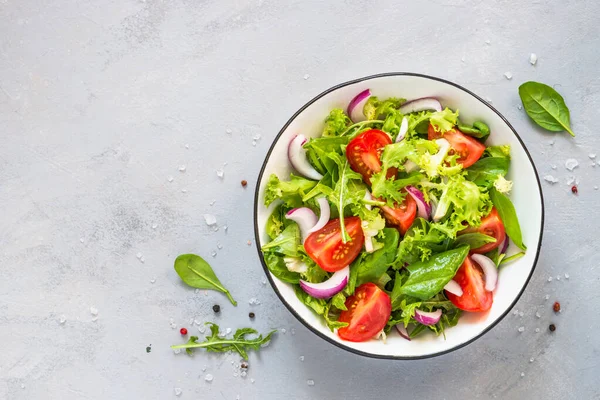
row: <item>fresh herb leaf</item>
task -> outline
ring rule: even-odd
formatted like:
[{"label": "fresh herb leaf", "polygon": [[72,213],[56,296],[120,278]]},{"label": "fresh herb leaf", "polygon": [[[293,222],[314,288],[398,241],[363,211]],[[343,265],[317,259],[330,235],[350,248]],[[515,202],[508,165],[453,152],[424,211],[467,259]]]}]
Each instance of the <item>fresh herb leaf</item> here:
[{"label": "fresh herb leaf", "polygon": [[434,255],[428,261],[415,263],[406,267],[410,275],[406,281],[396,293],[396,298],[392,295],[392,309],[396,309],[400,304],[401,300],[406,296],[413,297],[422,300],[428,300],[442,290],[445,285],[452,279],[468,254],[469,250],[469,246],[463,246],[458,248]]},{"label": "fresh herb leaf", "polygon": [[[204,348],[209,352],[225,353],[226,352],[237,352],[244,360],[248,360],[247,350],[253,350],[257,351],[271,340],[271,337],[276,330],[273,330],[263,337],[263,335],[258,333],[255,329],[249,328],[243,328],[237,329],[232,338],[224,338],[219,336],[219,326],[212,322],[208,322],[211,332],[204,342],[198,342],[199,338],[196,336],[191,336],[189,340],[186,344],[170,346],[173,349],[185,349],[188,354],[192,354],[194,349],[200,348]],[[258,335],[254,338],[246,338],[250,335]]]},{"label": "fresh herb leaf", "polygon": [[401,267],[404,263],[411,264],[420,261],[427,261],[432,254],[446,251],[450,248],[451,240],[443,231],[437,229],[439,224],[431,223],[422,218],[417,218],[413,223],[405,235],[399,246],[395,262],[394,263],[396,267]]},{"label": "fresh herb leaf", "polygon": [[497,240],[493,237],[480,233],[468,233],[457,236],[454,242],[454,246],[467,245],[472,249],[476,249],[486,244],[491,243],[495,243]]},{"label": "fresh herb leaf", "polygon": [[339,169],[339,178],[335,184],[334,190],[328,197],[330,201],[337,209],[339,213],[339,218],[343,243],[349,242],[350,238],[345,227],[344,216],[344,210],[346,206],[361,202],[364,192],[356,191],[351,183],[353,181],[359,182],[362,186],[362,179],[361,175],[352,170],[346,157],[341,156],[336,153],[330,153],[329,157],[335,161]]},{"label": "fresh herb leaf", "polygon": [[204,289],[209,289],[219,291],[225,294],[233,305],[236,307],[237,303],[233,298],[228,290],[220,282],[210,265],[200,256],[193,254],[184,254],[177,257],[174,264],[174,268],[182,280],[188,285],[195,288]]},{"label": "fresh herb leaf", "polygon": [[507,234],[514,243],[522,250],[526,250],[527,248],[523,243],[521,230],[514,206],[508,197],[494,188],[490,188],[490,197],[499,214],[500,218],[503,223]]},{"label": "fresh herb leaf", "polygon": [[492,186],[499,176],[504,176],[507,174],[510,162],[509,158],[505,157],[487,157],[479,160],[467,169],[467,179],[473,182],[478,186],[488,188]]},{"label": "fresh herb leaf", "polygon": [[391,228],[384,228],[383,231],[384,238],[383,243],[383,248],[365,256],[357,267],[357,285],[360,285],[366,282],[373,282],[377,283],[382,276],[392,264],[396,255],[399,239],[399,233],[397,229]]},{"label": "fresh herb leaf", "polygon": [[556,90],[549,86],[538,82],[530,81],[523,84],[519,87],[519,93],[525,110],[531,119],[544,129],[555,132],[566,131],[572,136],[576,136],[570,128],[570,113],[562,96]]}]

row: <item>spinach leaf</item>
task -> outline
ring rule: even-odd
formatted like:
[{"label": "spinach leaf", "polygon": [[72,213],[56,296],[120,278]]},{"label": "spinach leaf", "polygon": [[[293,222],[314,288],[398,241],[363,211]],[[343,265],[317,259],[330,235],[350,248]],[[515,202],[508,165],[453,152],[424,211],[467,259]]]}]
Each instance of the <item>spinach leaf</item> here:
[{"label": "spinach leaf", "polygon": [[204,289],[209,289],[219,291],[225,294],[233,305],[236,307],[237,303],[233,298],[228,290],[223,286],[210,266],[202,257],[194,254],[184,254],[177,257],[174,264],[174,268],[182,280],[188,285],[195,288]]},{"label": "spinach leaf", "polygon": [[410,275],[406,281],[399,290],[397,301],[403,296],[410,296],[422,300],[428,300],[442,290],[445,285],[452,279],[468,254],[469,250],[469,246],[463,246],[458,248],[434,255],[428,261],[420,262],[410,265],[406,268]]},{"label": "spinach leaf", "polygon": [[505,176],[508,171],[510,160],[506,157],[487,157],[479,160],[467,169],[467,179],[473,182],[479,186],[488,188],[492,186],[498,176]]},{"label": "spinach leaf", "polygon": [[454,246],[467,245],[472,249],[476,249],[486,244],[491,243],[496,243],[496,238],[483,234],[479,233],[468,233],[457,236],[454,242]]},{"label": "spinach leaf", "polygon": [[357,285],[360,285],[366,282],[377,282],[392,264],[396,255],[399,239],[399,233],[397,229],[391,228],[384,228],[383,231],[384,237],[383,244],[383,248],[376,251],[371,254],[367,254],[357,267]]},{"label": "spinach leaf", "polygon": [[458,121],[457,127],[461,132],[473,137],[481,139],[485,138],[490,135],[490,130],[488,126],[484,122],[478,121],[474,122],[472,126],[465,125]]},{"label": "spinach leaf", "polygon": [[263,252],[274,252],[278,254],[293,257],[298,257],[298,247],[301,243],[301,239],[299,227],[296,223],[291,223],[284,229],[282,233],[273,240],[261,247]]},{"label": "spinach leaf", "polygon": [[277,255],[273,253],[265,253],[264,256],[265,261],[270,272],[276,277],[282,281],[294,284],[298,284],[300,279],[300,274],[289,270],[286,265],[283,257]]},{"label": "spinach leaf", "polygon": [[575,136],[570,127],[570,113],[562,96],[550,86],[538,82],[530,81],[523,84],[519,87],[519,94],[526,112],[532,120],[544,129],[555,132],[566,131],[574,137]]},{"label": "spinach leaf", "polygon": [[258,333],[254,328],[243,328],[237,329],[232,338],[224,338],[219,336],[219,326],[211,322],[208,322],[211,332],[204,342],[198,342],[199,338],[196,336],[191,336],[189,340],[186,344],[170,346],[173,349],[185,349],[188,354],[193,354],[193,349],[200,348],[204,348],[209,352],[216,352],[220,353],[231,352],[237,352],[244,360],[248,360],[247,350],[254,350],[258,351],[264,345],[270,341],[271,337],[276,330],[273,330],[263,337],[262,334],[254,338],[247,338],[248,335],[257,335]]},{"label": "spinach leaf", "polygon": [[521,230],[514,206],[508,197],[494,188],[490,188],[490,197],[499,214],[500,218],[505,226],[506,233],[517,246],[522,250],[526,250],[526,247],[523,243]]}]

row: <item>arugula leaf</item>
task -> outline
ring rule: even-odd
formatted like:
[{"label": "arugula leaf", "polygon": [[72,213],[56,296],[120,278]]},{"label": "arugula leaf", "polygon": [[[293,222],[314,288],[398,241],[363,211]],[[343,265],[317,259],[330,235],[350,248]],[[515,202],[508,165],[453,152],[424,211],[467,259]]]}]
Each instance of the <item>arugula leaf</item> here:
[{"label": "arugula leaf", "polygon": [[263,252],[274,252],[278,254],[293,257],[298,257],[298,247],[301,243],[300,230],[297,223],[291,223],[284,229],[282,233],[273,240],[261,247]]},{"label": "arugula leaf", "polygon": [[524,256],[525,254],[525,252],[520,252],[513,255],[503,258],[499,263],[500,265],[514,261]]},{"label": "arugula leaf", "polygon": [[522,250],[526,250],[527,248],[523,243],[521,230],[514,206],[509,198],[495,189],[496,188],[490,188],[490,196],[493,203],[496,208],[503,223],[507,234],[514,243]]},{"label": "arugula leaf", "polygon": [[188,285],[195,288],[203,289],[207,289],[219,291],[225,294],[233,305],[236,307],[237,303],[233,298],[228,290],[223,286],[210,266],[202,257],[194,254],[184,254],[177,257],[174,264],[174,268],[182,280]]},{"label": "arugula leaf", "polygon": [[562,96],[556,90],[549,86],[538,82],[530,81],[522,84],[519,88],[519,94],[525,110],[530,118],[541,127],[549,131],[557,132],[566,131],[572,136],[576,136],[570,128],[570,113]]},{"label": "arugula leaf", "polygon": [[286,265],[283,257],[277,255],[273,253],[265,253],[264,256],[265,261],[270,272],[275,276],[282,281],[294,284],[298,284],[300,279],[300,274],[289,270]]},{"label": "arugula leaf", "polygon": [[495,243],[497,240],[493,237],[480,233],[465,233],[467,234],[462,234],[457,237],[454,242],[454,246],[468,245],[472,249],[476,249],[486,244],[491,243]]},{"label": "arugula leaf", "polygon": [[354,180],[362,183],[362,176],[351,169],[347,159],[335,153],[330,153],[329,157],[333,159],[338,165],[339,171],[339,178],[336,183],[333,191],[328,197],[331,203],[333,203],[339,212],[339,218],[343,244],[350,240],[350,237],[347,232],[344,220],[344,210],[346,206],[360,202],[364,194],[352,189],[351,181]]},{"label": "arugula leaf", "polygon": [[396,309],[400,305],[399,300],[402,300],[403,296],[408,296],[423,300],[428,300],[442,290],[445,285],[452,279],[468,254],[469,250],[469,246],[463,246],[458,248],[434,255],[427,261],[413,264],[406,267],[410,275],[406,281],[396,293],[396,298],[392,297],[392,309]]},{"label": "arugula leaf", "polygon": [[301,207],[303,204],[302,197],[315,186],[317,182],[300,177],[293,174],[292,173],[289,181],[282,181],[273,173],[269,178],[265,191],[265,206],[268,206],[276,200],[280,198],[287,207],[292,208]]},{"label": "arugula leaf", "polygon": [[[247,350],[253,350],[257,351],[271,340],[271,336],[277,331],[273,330],[264,336],[252,328],[243,328],[237,329],[232,338],[219,337],[219,326],[212,322],[208,322],[211,332],[204,342],[198,342],[199,338],[196,336],[191,336],[187,343],[180,345],[174,345],[170,347],[173,349],[185,349],[188,354],[192,354],[194,349],[200,348],[204,348],[209,352],[225,353],[226,352],[237,352],[244,360],[248,360]],[[248,335],[259,335],[254,338],[247,338]]]},{"label": "arugula leaf", "polygon": [[399,233],[397,229],[391,228],[384,228],[383,231],[384,237],[383,244],[383,248],[365,256],[357,266],[357,285],[360,285],[366,282],[377,282],[392,264],[395,258],[397,250],[399,238]]},{"label": "arugula leaf", "polygon": [[479,160],[467,169],[467,179],[482,187],[488,188],[492,186],[499,176],[505,176],[508,172],[510,160],[506,157],[487,157]]},{"label": "arugula leaf", "polygon": [[342,109],[337,108],[332,110],[325,120],[325,126],[323,130],[323,137],[339,136],[352,122]]}]

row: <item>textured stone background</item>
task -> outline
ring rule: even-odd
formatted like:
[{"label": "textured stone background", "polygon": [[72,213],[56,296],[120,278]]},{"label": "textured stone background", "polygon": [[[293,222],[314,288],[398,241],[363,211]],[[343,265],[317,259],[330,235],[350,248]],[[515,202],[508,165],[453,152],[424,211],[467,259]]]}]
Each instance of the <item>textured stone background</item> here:
[{"label": "textured stone background", "polygon": [[[599,168],[587,156],[600,150],[598,131],[600,42],[598,1],[400,1],[149,1],[0,0],[0,312],[0,399],[174,399],[176,387],[183,390],[181,398],[224,399],[360,399],[371,398],[473,399],[504,398],[585,399],[600,398],[597,372],[600,360],[597,244]],[[541,175],[552,174],[561,181],[554,185],[544,182],[547,213],[543,249],[537,269],[517,308],[524,316],[511,314],[487,335],[462,350],[430,360],[400,362],[365,359],[340,350],[312,335],[282,306],[269,286],[260,284],[264,276],[254,246],[250,246],[254,182],[269,144],[285,121],[310,98],[336,83],[366,75],[385,71],[411,71],[439,76],[456,82],[489,99],[516,127],[532,154]],[[233,357],[198,353],[194,358],[173,354],[168,345],[181,342],[178,330],[193,318],[203,321],[214,319],[210,307],[217,301],[224,310],[216,320],[223,327],[285,328],[267,349],[251,357],[248,377],[234,376]],[[553,85],[566,97],[577,138],[539,131],[519,109],[518,84],[533,79]],[[240,303],[235,309],[218,293],[198,294],[181,284],[172,267],[173,259],[182,252],[197,252],[209,260]],[[215,233],[204,224],[203,213],[215,214],[220,229]],[[571,174],[580,180],[579,195],[572,195],[566,181]],[[577,159],[581,165],[571,173],[563,167],[567,158]],[[550,304],[558,298],[564,311],[554,316]],[[532,51],[540,56],[536,67],[527,62]],[[551,321],[559,327],[553,335],[546,330]],[[254,323],[247,320],[250,309],[258,314]],[[98,308],[98,320],[92,321],[91,306]],[[215,375],[211,384],[204,381],[206,372]],[[241,178],[251,182],[245,190],[240,187]],[[262,304],[249,306],[252,296]],[[224,168],[222,181],[215,173]]]}]

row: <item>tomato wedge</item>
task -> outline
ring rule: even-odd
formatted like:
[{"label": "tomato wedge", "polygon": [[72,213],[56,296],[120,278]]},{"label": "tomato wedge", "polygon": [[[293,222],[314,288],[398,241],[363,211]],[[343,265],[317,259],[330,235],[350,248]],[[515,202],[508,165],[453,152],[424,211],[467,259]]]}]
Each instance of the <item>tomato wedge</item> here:
[{"label": "tomato wedge", "polygon": [[453,279],[459,284],[464,293],[460,297],[446,291],[445,293],[447,297],[455,306],[464,311],[477,312],[487,311],[491,308],[493,301],[493,293],[485,289],[485,283],[483,273],[478,265],[473,262],[469,255],[458,270]]},{"label": "tomato wedge", "polygon": [[431,140],[436,139],[441,137],[447,140],[450,144],[455,153],[457,153],[461,156],[456,161],[461,164],[466,168],[474,164],[482,156],[486,146],[469,136],[464,134],[457,129],[450,130],[442,134],[434,129],[433,125],[430,124],[428,130],[428,139]]},{"label": "tomato wedge", "polygon": [[349,265],[357,257],[361,250],[364,239],[364,235],[361,225],[361,221],[359,217],[349,217],[344,219],[346,229],[351,239],[347,243],[343,243],[339,219],[332,219],[321,229],[310,234],[305,241],[304,246],[307,253],[323,270],[330,272],[334,272],[342,269]]},{"label": "tomato wedge", "polygon": [[[360,173],[366,183],[370,184],[370,179],[373,174],[381,171],[381,155],[385,146],[392,143],[390,136],[381,130],[371,129],[360,134],[350,141],[346,149],[346,154],[351,167],[354,171]],[[387,179],[397,174],[397,168],[390,168],[386,175]]]},{"label": "tomato wedge", "polygon": [[339,321],[348,323],[349,325],[338,330],[339,337],[346,341],[359,342],[369,340],[379,333],[386,326],[391,314],[391,301],[390,296],[373,283],[369,282],[361,285],[355,290],[354,294],[347,299],[345,303],[347,310],[340,313]]},{"label": "tomato wedge", "polygon": [[403,203],[393,208],[388,206],[382,206],[380,207],[384,214],[386,221],[391,225],[398,227],[401,233],[404,235],[412,224],[417,214],[417,208],[416,201],[409,195],[407,195]]},{"label": "tomato wedge", "polygon": [[481,233],[495,238],[496,242],[484,244],[484,245],[475,249],[471,249],[472,253],[484,254],[499,247],[502,242],[505,238],[505,228],[495,207],[494,207],[490,213],[484,218],[483,218],[479,227],[470,227],[458,233],[460,234],[471,233]]}]

